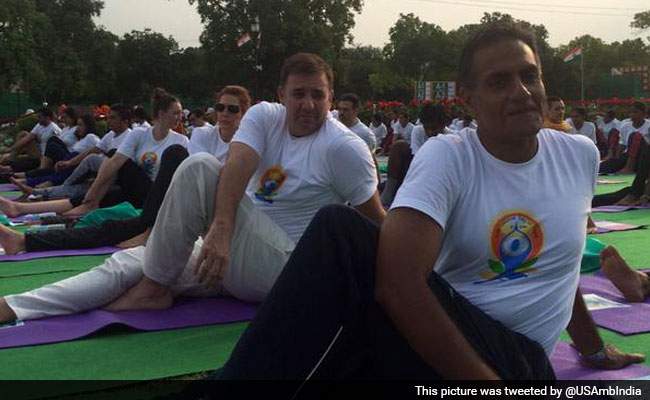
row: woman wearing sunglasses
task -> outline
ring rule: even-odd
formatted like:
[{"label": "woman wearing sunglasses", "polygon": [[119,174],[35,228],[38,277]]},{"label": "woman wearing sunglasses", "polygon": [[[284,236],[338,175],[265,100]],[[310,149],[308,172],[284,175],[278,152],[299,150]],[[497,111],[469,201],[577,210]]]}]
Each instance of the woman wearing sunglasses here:
[{"label": "woman wearing sunglasses", "polygon": [[[91,248],[116,245],[124,248],[137,246],[145,243],[175,171],[182,161],[188,157],[188,153],[180,144],[169,147],[163,154],[159,173],[148,194],[140,217],[123,220],[109,220],[98,226],[61,230],[33,232],[22,234],[0,225],[0,242],[7,255],[25,251],[29,252],[38,251]],[[225,163],[229,144],[251,102],[248,91],[244,87],[231,85],[226,87],[216,95],[217,126],[210,130],[196,130],[192,136],[189,146],[189,154],[204,152],[211,154],[221,161]],[[70,208],[69,200],[56,200],[38,203],[18,203],[0,198],[0,209],[12,217],[24,214],[51,211],[42,206],[57,203],[67,203]]]}]

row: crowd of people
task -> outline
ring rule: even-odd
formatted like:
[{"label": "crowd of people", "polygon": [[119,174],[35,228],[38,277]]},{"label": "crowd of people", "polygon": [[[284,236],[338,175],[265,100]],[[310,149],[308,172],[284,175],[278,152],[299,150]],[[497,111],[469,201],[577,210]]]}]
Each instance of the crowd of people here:
[{"label": "crowd of people", "polygon": [[[334,73],[320,56],[302,52],[286,59],[281,71],[277,101],[253,104],[245,87],[229,85],[217,94],[214,109],[184,113],[180,100],[159,88],[152,94],[152,126],[142,110],[115,104],[108,115],[109,133],[98,139],[93,120],[67,108],[61,130],[48,109],[38,110],[39,121],[31,132],[23,132],[1,158],[2,170],[32,201],[16,202],[0,198],[0,210],[10,217],[47,211],[76,216],[126,201],[143,210],[139,217],[82,228],[20,233],[0,225],[0,243],[7,253],[117,245],[125,248],[88,272],[37,289],[0,298],[0,322],[43,318],[101,308],[113,311],[166,309],[180,296],[227,296],[262,305],[216,379],[555,379],[548,358],[566,328],[586,365],[611,370],[644,360],[642,354],[624,354],[601,340],[577,286],[591,204],[642,204],[650,197],[650,123],[644,103],[634,103],[623,121],[611,109],[598,114],[576,106],[566,120],[563,99],[546,95],[538,50],[531,34],[513,25],[500,24],[483,28],[467,41],[460,60],[459,81],[466,108],[453,111],[440,104],[424,104],[416,118],[403,111],[390,116],[375,113],[367,126],[359,118],[361,102],[353,92],[334,97]],[[631,269],[612,247],[602,253],[604,270],[630,301],[641,301],[650,291],[650,278]],[[615,194],[593,196],[598,173],[636,173],[634,185]],[[376,158],[388,155],[387,177],[382,179]],[[191,127],[190,139],[177,128],[186,117]]]}]

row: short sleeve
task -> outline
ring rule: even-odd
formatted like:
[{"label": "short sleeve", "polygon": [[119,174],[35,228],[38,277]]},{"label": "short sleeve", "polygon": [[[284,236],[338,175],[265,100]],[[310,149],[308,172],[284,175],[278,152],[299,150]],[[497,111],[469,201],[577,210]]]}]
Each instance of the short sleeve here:
[{"label": "short sleeve", "polygon": [[373,159],[367,145],[363,141],[356,137],[351,137],[340,140],[339,144],[329,148],[327,158],[329,162],[332,178],[334,191],[354,206],[358,206],[370,200],[377,190],[377,174]]},{"label": "short sleeve", "polygon": [[146,129],[137,129],[130,132],[124,139],[117,150],[117,152],[133,160],[136,160],[138,146],[141,136],[146,133]]},{"label": "short sleeve", "polygon": [[444,229],[461,192],[461,185],[468,179],[461,179],[458,170],[465,169],[460,163],[457,151],[453,146],[464,146],[460,138],[442,137],[435,137],[427,141],[419,150],[412,162],[404,182],[401,186],[390,209],[403,208],[410,208],[421,212],[433,219]]},{"label": "short sleeve", "polygon": [[246,113],[240,124],[240,125],[231,142],[236,142],[246,144],[254,150],[260,158],[263,158],[267,144],[267,135],[272,134],[271,129],[278,117],[280,105],[263,102],[251,107]]},{"label": "short sleeve", "polygon": [[32,128],[31,133],[39,137],[40,139],[41,132],[39,128],[40,124],[37,124]]},{"label": "short sleeve", "polygon": [[109,133],[104,136],[95,147],[99,148],[102,152],[106,153],[110,150],[109,146],[110,147],[112,143],[114,135],[113,133]]}]

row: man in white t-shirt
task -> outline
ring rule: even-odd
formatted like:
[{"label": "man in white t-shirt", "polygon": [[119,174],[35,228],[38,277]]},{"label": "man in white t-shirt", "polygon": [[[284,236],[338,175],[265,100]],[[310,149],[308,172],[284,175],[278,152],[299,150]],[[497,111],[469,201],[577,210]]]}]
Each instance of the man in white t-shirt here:
[{"label": "man in white t-shirt", "polygon": [[114,310],[159,308],[170,306],[172,297],[169,288],[181,273],[198,237],[204,234],[204,241],[196,264],[197,280],[209,286],[222,287],[229,294],[246,301],[262,301],[271,288],[305,229],[318,209],[329,204],[349,204],[380,224],[384,215],[376,188],[377,179],[372,157],[365,143],[329,114],[333,96],[333,74],[330,66],[317,55],[300,52],[286,60],[282,70],[278,94],[282,104],[261,102],[248,110],[230,144],[229,157],[224,167],[214,156],[199,153],[192,156],[179,167],[169,188],[146,247],[144,267],[144,278],[111,306]]},{"label": "man in white t-shirt", "polygon": [[378,149],[383,151],[384,141],[388,135],[388,130],[386,126],[383,122],[383,117],[381,113],[376,113],[372,115],[372,120],[369,126],[368,126],[375,136],[377,144]]},{"label": "man in white t-shirt", "polygon": [[606,154],[602,161],[606,161],[614,157],[620,141],[620,128],[621,122],[616,117],[615,110],[608,110],[605,115],[601,120],[600,124],[597,124],[598,128],[604,137],[607,148]]},{"label": "man in white t-shirt", "polygon": [[574,107],[571,111],[570,115],[572,123],[571,124],[573,128],[571,132],[572,134],[576,134],[584,136],[588,138],[595,144],[597,144],[596,127],[594,123],[586,121],[587,113],[586,109],[583,107]]},{"label": "man in white t-shirt", "polygon": [[208,131],[212,129],[213,125],[205,121],[205,112],[201,109],[196,109],[190,113],[188,117],[189,129],[188,129],[190,138],[195,131],[199,130]]},{"label": "man in white t-shirt", "polygon": [[409,120],[409,115],[407,111],[402,111],[398,113],[398,122],[393,126],[395,138],[395,140],[404,140],[410,144],[411,140],[411,136],[414,126]]},{"label": "man in white t-shirt", "polygon": [[147,111],[141,106],[136,106],[133,111],[133,122],[131,127],[132,129],[143,128],[148,128],[152,126],[148,121]]},{"label": "man in white t-shirt", "polygon": [[645,152],[650,142],[650,121],[645,119],[646,111],[646,104],[642,102],[634,102],[630,107],[629,112],[630,118],[629,122],[623,122],[620,126],[620,136],[618,148],[614,156],[606,161],[601,163],[600,168],[600,173],[632,174],[637,172],[641,158],[641,154]]},{"label": "man in white t-shirt", "polygon": [[586,365],[602,368],[620,368],[644,357],[619,353],[613,346],[603,346],[578,289],[580,261],[585,241],[585,228],[596,179],[598,153],[593,143],[582,137],[541,129],[545,94],[534,36],[514,25],[492,24],[472,34],[461,54],[461,94],[478,121],[478,131],[467,129],[455,135],[442,135],[427,141],[417,154],[406,180],[381,228],[350,209],[330,207],[317,214],[262,307],[251,322],[219,376],[225,380],[251,379],[326,380],[334,379],[393,380],[411,379],[512,380],[555,379],[548,358],[566,325]]},{"label": "man in white t-shirt", "polygon": [[364,124],[359,120],[358,116],[360,105],[360,99],[356,94],[348,93],[343,95],[338,99],[337,106],[337,119],[358,136],[367,144],[371,152],[374,152],[377,144],[377,139],[372,131]]},{"label": "man in white t-shirt", "polygon": [[[48,167],[44,154],[47,142],[51,137],[59,136],[61,132],[61,128],[53,122],[53,112],[49,109],[43,108],[37,111],[38,118],[38,122],[31,131],[30,133],[23,133],[18,135],[15,143],[7,149],[0,160],[1,163],[6,163],[9,161],[17,161],[18,156],[25,151],[28,155],[34,153],[33,148],[34,144],[40,146],[40,168]],[[15,172],[12,167],[3,166],[1,172]]]}]

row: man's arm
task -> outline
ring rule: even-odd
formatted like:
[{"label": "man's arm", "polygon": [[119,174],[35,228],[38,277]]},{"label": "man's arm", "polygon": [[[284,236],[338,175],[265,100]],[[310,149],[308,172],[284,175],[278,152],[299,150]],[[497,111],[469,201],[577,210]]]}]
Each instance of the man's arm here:
[{"label": "man's arm", "polygon": [[95,180],[87,192],[83,202],[97,205],[101,199],[98,196],[103,186],[110,183],[111,181],[116,175],[118,171],[128,159],[125,155],[116,152],[111,158],[107,159],[102,163]]},{"label": "man's arm", "polygon": [[427,284],[427,279],[438,256],[442,242],[442,229],[433,219],[418,211],[406,208],[397,208],[388,214],[381,229],[377,265],[376,297],[395,325],[413,349],[437,372],[445,379],[488,380],[495,380],[500,378],[473,349],[439,303]]},{"label": "man's arm", "polygon": [[195,266],[195,271],[198,275],[199,281],[208,286],[214,285],[222,279],[229,261],[229,255],[237,208],[243,196],[248,183],[258,166],[260,159],[256,152],[246,144],[236,142],[230,144],[228,159],[220,174],[214,209],[214,217]]},{"label": "man's arm", "polygon": [[371,198],[366,202],[354,207],[358,211],[379,225],[383,223],[386,213],[381,204],[379,193],[375,192]]},{"label": "man's arm", "polygon": [[585,304],[580,289],[577,289],[571,318],[567,330],[573,341],[576,347],[582,356],[582,362],[590,366],[601,369],[620,369],[625,367],[632,363],[642,362],[645,358],[642,354],[627,354],[621,352],[611,345],[606,346],[600,337],[595,324]]},{"label": "man's arm", "polygon": [[59,171],[60,170],[68,168],[75,167],[81,163],[86,157],[92,154],[99,154],[103,151],[97,147],[93,147],[89,149],[67,161],[60,161],[55,164],[55,170]]},{"label": "man's arm", "polygon": [[26,135],[6,150],[5,153],[10,153],[16,150],[20,150],[23,148],[32,141],[36,139],[36,135],[32,134],[34,133],[28,133],[30,134]]}]

